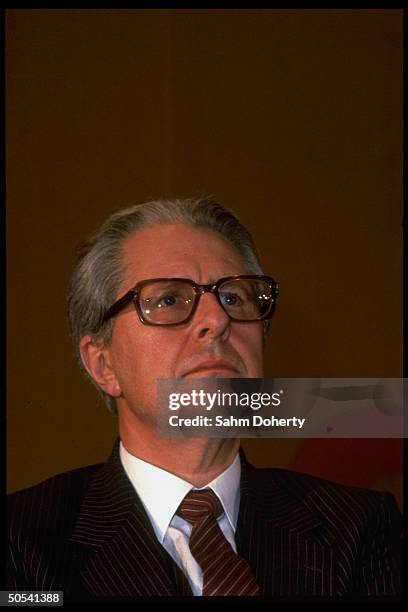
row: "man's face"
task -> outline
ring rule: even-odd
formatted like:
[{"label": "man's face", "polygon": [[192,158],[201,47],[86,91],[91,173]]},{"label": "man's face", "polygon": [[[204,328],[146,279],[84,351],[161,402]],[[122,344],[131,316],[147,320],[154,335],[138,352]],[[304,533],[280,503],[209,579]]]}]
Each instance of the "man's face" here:
[{"label": "man's face", "polygon": [[[156,402],[156,382],[158,378],[205,377],[263,377],[263,328],[261,322],[242,323],[230,321],[214,295],[207,293],[202,296],[192,319],[187,323],[172,327],[143,325],[132,304],[116,317],[111,344],[107,351],[121,394],[117,399],[119,412],[121,406],[125,406],[141,418],[151,420]],[[163,277],[176,277],[192,279],[199,284],[209,284],[225,276],[249,273],[239,253],[219,234],[210,230],[175,224],[152,226],[136,232],[124,243],[123,258],[126,277],[119,290],[116,299],[120,297],[141,280]]]}]

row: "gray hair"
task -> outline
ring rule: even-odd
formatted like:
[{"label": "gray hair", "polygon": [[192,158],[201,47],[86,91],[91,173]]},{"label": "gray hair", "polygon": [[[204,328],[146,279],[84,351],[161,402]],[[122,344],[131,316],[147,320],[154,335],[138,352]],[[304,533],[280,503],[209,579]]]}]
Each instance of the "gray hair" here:
[{"label": "gray hair", "polygon": [[[80,247],[77,266],[70,282],[68,296],[68,315],[71,335],[77,359],[87,378],[93,381],[83,366],[79,348],[80,340],[87,334],[91,335],[96,342],[102,342],[104,347],[110,345],[115,319],[102,323],[105,313],[115,300],[120,284],[124,281],[123,250],[123,242],[136,232],[147,226],[181,223],[195,227],[205,228],[218,232],[237,249],[248,269],[248,273],[262,274],[259,256],[254,242],[249,232],[232,212],[216,201],[208,198],[197,199],[157,200],[120,210],[111,215],[96,233]],[[114,399],[96,385],[111,412],[116,412]]]}]

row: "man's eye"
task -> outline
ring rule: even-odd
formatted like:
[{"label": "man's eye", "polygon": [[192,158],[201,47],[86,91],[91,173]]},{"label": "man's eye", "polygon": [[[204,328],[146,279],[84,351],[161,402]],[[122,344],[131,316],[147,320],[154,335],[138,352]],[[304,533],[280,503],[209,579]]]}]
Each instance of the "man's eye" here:
[{"label": "man's eye", "polygon": [[174,295],[169,294],[161,297],[156,300],[155,303],[156,308],[167,308],[173,306],[177,303],[177,297]]},{"label": "man's eye", "polygon": [[242,304],[243,302],[241,298],[238,294],[230,293],[224,293],[220,296],[223,304],[227,306],[238,306]]}]

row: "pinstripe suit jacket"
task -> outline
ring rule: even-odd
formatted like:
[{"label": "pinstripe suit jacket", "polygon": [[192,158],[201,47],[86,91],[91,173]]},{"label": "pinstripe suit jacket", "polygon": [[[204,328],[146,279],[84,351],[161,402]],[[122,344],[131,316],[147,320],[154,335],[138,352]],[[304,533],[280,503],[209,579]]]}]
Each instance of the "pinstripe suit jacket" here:
[{"label": "pinstripe suit jacket", "polygon": [[[257,469],[250,465],[241,450],[242,471],[241,482],[241,499],[236,536],[238,553],[248,560],[264,595],[279,597],[318,597],[376,595],[395,596],[401,592],[400,556],[400,515],[393,497],[389,494],[343,486],[303,474],[279,469]],[[56,476],[40,484],[9,496],[10,551],[7,588],[14,590],[63,590],[65,600],[84,601],[97,598],[192,595],[184,575],[156,538],[148,518],[121,464],[118,439],[107,463],[82,468]]]}]

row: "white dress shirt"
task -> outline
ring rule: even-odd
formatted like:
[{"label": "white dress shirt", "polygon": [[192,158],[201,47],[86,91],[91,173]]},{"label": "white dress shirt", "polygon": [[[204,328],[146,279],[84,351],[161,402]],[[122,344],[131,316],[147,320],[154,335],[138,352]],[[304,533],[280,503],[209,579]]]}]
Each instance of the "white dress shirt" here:
[{"label": "white dress shirt", "polygon": [[[188,542],[192,529],[192,525],[174,513],[187,493],[191,490],[199,490],[190,483],[167,471],[131,455],[120,441],[120,458],[125,471],[141,500],[153,527],[156,537],[187,577],[194,595],[202,595],[203,579],[201,569],[191,554]],[[240,499],[240,492],[239,488],[241,468],[238,452],[233,462],[222,474],[200,489],[211,488],[219,499],[225,512],[217,520],[222,531],[236,553],[235,535]]]}]

